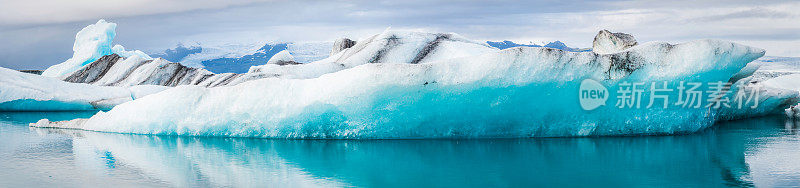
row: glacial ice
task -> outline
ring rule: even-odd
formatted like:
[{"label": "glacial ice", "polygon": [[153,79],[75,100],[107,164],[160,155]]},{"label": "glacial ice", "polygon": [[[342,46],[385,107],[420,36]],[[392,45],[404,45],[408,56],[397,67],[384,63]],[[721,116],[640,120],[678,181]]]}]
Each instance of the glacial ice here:
[{"label": "glacial ice", "polygon": [[311,78],[368,63],[405,63],[416,64],[457,57],[461,57],[497,51],[497,50],[482,44],[464,39],[454,34],[440,34],[409,32],[387,31],[379,35],[374,36],[357,48],[348,48],[333,56],[316,62],[303,64],[294,61],[294,56],[287,50],[276,53],[265,65],[252,66],[248,72],[243,74],[228,73],[216,74],[201,68],[193,68],[159,58],[152,60],[136,55],[125,58],[116,54],[106,55],[74,72],[67,75],[63,80],[70,82],[109,86],[159,85],[163,86],[196,85],[211,87],[234,85],[251,80],[274,77],[287,78]]},{"label": "glacial ice", "polygon": [[[718,111],[708,108],[637,108],[621,109],[606,105],[592,111],[584,111],[579,106],[576,95],[581,79],[594,79],[609,87],[610,94],[620,90],[616,85],[622,82],[692,81],[697,82],[727,82],[750,62],[764,55],[764,50],[718,40],[701,40],[675,45],[664,43],[645,43],[617,53],[601,55],[591,52],[567,52],[550,48],[522,47],[497,51],[478,43],[473,43],[451,34],[400,33],[388,31],[365,40],[325,60],[302,65],[268,66],[257,72],[280,75],[224,87],[180,86],[119,105],[107,112],[101,112],[86,120],[74,120],[74,128],[97,131],[145,134],[293,138],[391,138],[524,137],[672,134],[694,132],[710,126],[720,117]],[[31,126],[47,126],[52,124],[44,121]]]},{"label": "glacial ice", "polygon": [[164,90],[167,87],[159,86],[136,86],[128,88],[116,87],[107,87],[84,84],[66,82],[53,78],[37,75],[19,72],[14,70],[4,68],[0,68],[0,111],[63,111],[86,110],[107,110],[119,104]]},{"label": "glacial ice", "polygon": [[594,39],[593,44],[592,51],[599,54],[606,54],[615,53],[629,48],[637,45],[638,43],[633,36],[628,34],[622,33],[613,33],[607,30],[601,30]]},{"label": "glacial ice", "polygon": [[800,99],[800,82],[796,79],[800,79],[800,58],[782,57],[763,57],[750,64],[740,72],[741,79],[735,82],[731,94],[738,93],[736,89],[741,88],[747,93],[757,89],[760,94],[758,108],[730,109],[722,109],[720,113],[724,120],[740,119],[771,114],[777,114],[791,111],[790,106],[796,106]]},{"label": "glacial ice", "polygon": [[[126,51],[120,44],[110,48],[116,25],[101,20],[77,33],[74,57],[45,71],[65,81],[93,85],[69,83],[27,75],[24,80],[46,80],[48,88],[37,88],[45,92],[20,89],[32,83],[6,80],[0,82],[19,84],[4,86],[0,110],[67,110],[114,109],[91,118],[62,122],[41,121],[33,126],[72,128],[98,131],[151,134],[289,138],[419,138],[442,137],[525,137],[660,134],[693,132],[709,126],[716,121],[737,119],[774,113],[798,102],[800,85],[793,82],[795,76],[779,71],[771,71],[764,62],[748,63],[762,56],[763,50],[723,41],[703,40],[674,45],[654,42],[639,45],[631,35],[601,31],[594,39],[594,52],[578,53],[539,47],[518,47],[501,50],[449,33],[400,32],[388,30],[358,42],[342,39],[336,41],[327,58],[309,63],[297,63],[293,51],[288,49],[275,53],[266,64],[250,67],[249,72],[215,74],[204,69],[188,67],[159,58],[154,59],[140,51]],[[758,108],[746,109],[723,108],[719,109],[622,109],[606,106],[593,111],[579,109],[574,96],[582,79],[595,79],[608,86],[611,94],[620,89],[616,84],[627,82],[690,81],[709,83],[717,81],[733,83],[735,87],[728,94],[744,91],[758,90],[766,94]],[[168,90],[166,86],[179,86]]]},{"label": "glacial ice", "polygon": [[800,95],[800,58],[796,57],[763,57],[753,63],[759,68],[752,75],[747,85],[763,87],[767,94],[765,95],[769,100],[776,101],[780,99],[785,100],[780,106],[791,106],[783,110],[789,118],[796,119],[800,119]]},{"label": "glacial ice", "polygon": [[290,78],[302,79],[315,78],[325,74],[331,73],[355,67],[363,64],[382,63],[423,64],[447,59],[472,56],[498,51],[484,44],[466,39],[456,34],[409,32],[387,30],[382,33],[368,38],[325,59],[311,63],[289,66],[265,65],[251,68],[247,74],[252,76]]},{"label": "glacial ice", "polygon": [[116,27],[116,23],[111,23],[101,19],[97,23],[89,25],[77,33],[73,47],[73,56],[69,59],[62,63],[54,65],[46,69],[42,74],[44,76],[62,78],[86,65],[95,61],[103,56],[114,53],[126,57],[137,55],[144,58],[151,59],[151,57],[140,51],[127,51],[120,45],[111,46],[116,33],[115,31]]},{"label": "glacial ice", "polygon": [[330,52],[332,43],[330,42],[283,42],[281,43],[257,43],[235,44],[215,44],[198,45],[187,48],[180,45],[174,49],[169,49],[155,55],[155,57],[161,57],[170,61],[179,63],[185,66],[193,68],[203,68],[215,73],[244,73],[252,66],[263,65],[274,55],[281,51],[285,50],[292,54],[295,62],[302,63],[307,63],[312,62],[326,58]]}]

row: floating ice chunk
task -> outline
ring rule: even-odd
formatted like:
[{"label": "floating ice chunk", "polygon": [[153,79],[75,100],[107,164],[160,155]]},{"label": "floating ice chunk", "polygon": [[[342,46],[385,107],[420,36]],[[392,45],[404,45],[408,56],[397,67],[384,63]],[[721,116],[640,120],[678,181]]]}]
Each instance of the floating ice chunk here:
[{"label": "floating ice chunk", "polygon": [[[426,60],[419,46],[428,46],[443,35],[413,35],[403,37],[387,32],[363,41],[346,50],[335,65],[344,70],[304,79],[270,78],[251,81],[228,87],[207,88],[195,86],[181,86],[122,104],[107,112],[100,112],[81,125],[81,129],[98,131],[149,134],[289,138],[421,138],[444,137],[525,137],[665,134],[694,132],[712,125],[718,118],[714,110],[707,108],[643,108],[621,109],[606,106],[590,111],[581,110],[575,95],[581,80],[591,78],[609,86],[622,82],[682,81],[693,82],[725,82],[748,63],[764,54],[763,50],[717,40],[701,40],[675,45],[663,43],[647,43],[616,54],[576,53],[546,48],[516,48],[461,58]],[[471,48],[470,43],[453,43],[459,45],[463,48]],[[619,87],[609,87],[608,91],[614,93]]]},{"label": "floating ice chunk", "polygon": [[629,48],[637,45],[638,44],[634,37],[631,35],[623,33],[612,33],[607,30],[601,30],[595,37],[594,39],[592,51],[599,54],[606,54],[615,53]]},{"label": "floating ice chunk", "polygon": [[52,66],[44,71],[41,75],[51,77],[59,77],[77,70],[84,65],[88,64],[105,55],[111,54],[112,47],[111,44],[115,35],[116,24],[107,22],[101,19],[97,23],[89,25],[77,33],[73,47],[74,52],[73,57],[62,63]]},{"label": "floating ice chunk", "polygon": [[[746,118],[771,114],[779,114],[784,111],[789,107],[800,102],[800,83],[797,81],[800,77],[800,58],[778,57],[763,57],[750,64],[736,75],[732,78],[733,84],[732,90],[727,98],[734,99],[739,92],[747,95],[756,93],[758,95],[756,108],[729,109],[724,108],[720,110],[720,115],[722,120],[730,120]],[[756,104],[754,101],[749,104]]]},{"label": "floating ice chunk", "polygon": [[118,104],[132,100],[132,95],[130,89],[119,87],[106,87],[84,84],[66,82],[53,78],[37,75],[24,73],[4,68],[0,68],[0,111],[57,111],[88,110],[109,109]]},{"label": "floating ice chunk", "polygon": [[63,78],[80,69],[84,66],[91,63],[104,56],[114,53],[127,57],[137,55],[144,58],[151,59],[148,55],[140,51],[125,51],[124,47],[117,45],[112,47],[113,40],[116,34],[115,29],[117,25],[101,19],[97,23],[89,25],[77,33],[73,47],[73,56],[69,59],[62,63],[54,65],[46,69],[42,74],[43,76],[52,77]]},{"label": "floating ice chunk", "polygon": [[793,119],[800,119],[800,104],[796,105],[794,105],[786,109],[785,110],[785,114],[786,114],[788,118]]}]

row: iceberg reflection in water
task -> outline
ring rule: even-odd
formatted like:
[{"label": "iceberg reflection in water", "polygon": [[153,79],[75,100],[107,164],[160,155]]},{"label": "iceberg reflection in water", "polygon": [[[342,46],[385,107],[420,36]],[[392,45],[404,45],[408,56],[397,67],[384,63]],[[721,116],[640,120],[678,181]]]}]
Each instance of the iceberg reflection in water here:
[{"label": "iceberg reflection in water", "polygon": [[[730,185],[749,186],[800,185],[800,164],[792,160],[800,158],[797,128],[793,123],[785,123],[783,117],[766,117],[718,124],[713,128],[694,134],[670,136],[507,139],[439,140],[291,140],[158,136],[104,133],[70,130],[27,128],[23,120],[16,122],[4,120],[0,123],[0,167],[24,165],[25,169],[13,170],[17,176],[0,173],[0,185],[48,184],[67,185],[93,185],[112,184],[185,186],[290,186],[294,187],[349,186],[384,187],[389,186],[436,185],[478,187],[556,185],[583,186],[619,186],[632,185],[655,186]],[[31,182],[44,175],[51,175],[51,181]],[[67,174],[53,173],[53,169],[61,169]],[[21,139],[26,141],[6,142]]]}]

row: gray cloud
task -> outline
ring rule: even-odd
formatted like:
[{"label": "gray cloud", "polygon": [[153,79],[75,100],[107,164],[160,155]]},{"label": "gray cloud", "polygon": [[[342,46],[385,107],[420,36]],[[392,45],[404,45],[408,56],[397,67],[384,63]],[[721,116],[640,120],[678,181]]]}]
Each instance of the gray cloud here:
[{"label": "gray cloud", "polygon": [[747,10],[731,12],[717,15],[705,16],[694,19],[688,20],[690,21],[707,22],[711,22],[728,20],[746,18],[758,18],[777,19],[790,18],[794,18],[798,17],[788,12],[785,12],[767,9],[759,7],[748,9]]},{"label": "gray cloud", "polygon": [[258,2],[269,1],[267,0],[205,0],[201,1],[185,0],[172,0],[168,1],[152,0],[80,0],[58,1],[36,0],[0,0],[0,20],[0,25],[5,26],[22,26],[57,23],[67,23],[69,22],[96,19],[99,17],[106,18],[112,18],[182,12],[196,10],[219,9],[230,7],[247,5]]}]

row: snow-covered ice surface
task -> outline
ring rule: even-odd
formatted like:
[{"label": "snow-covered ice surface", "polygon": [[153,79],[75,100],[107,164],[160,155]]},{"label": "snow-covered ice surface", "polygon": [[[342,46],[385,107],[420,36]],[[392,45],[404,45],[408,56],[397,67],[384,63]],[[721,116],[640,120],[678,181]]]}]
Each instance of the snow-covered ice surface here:
[{"label": "snow-covered ice surface", "polygon": [[726,82],[748,63],[764,55],[763,50],[718,40],[701,40],[675,45],[663,43],[646,43],[615,54],[599,55],[592,52],[575,53],[548,48],[523,47],[497,51],[482,44],[472,42],[451,34],[400,33],[388,31],[359,42],[354,46],[324,60],[308,64],[268,67],[259,71],[281,75],[225,87],[208,88],[195,86],[180,86],[120,105],[107,112],[101,112],[74,127],[86,130],[127,133],[177,135],[259,137],[282,138],[427,138],[480,137],[524,137],[670,134],[694,132],[710,126],[719,118],[716,111],[708,108],[641,108],[621,109],[605,106],[589,112],[579,108],[575,97],[580,81],[588,78],[600,81],[613,93],[619,89],[615,85],[620,82],[680,81],[711,82]]},{"label": "snow-covered ice surface", "polygon": [[800,119],[800,105],[797,104],[800,99],[795,95],[800,95],[800,57],[772,57],[768,56],[759,59],[753,63],[755,66],[759,66],[758,70],[753,73],[748,84],[754,86],[759,86],[765,88],[766,92],[766,97],[774,99],[794,95],[794,100],[787,100],[791,107],[783,110],[789,118]]},{"label": "snow-covered ice surface", "polygon": [[[595,39],[594,49],[614,49],[606,52],[569,52],[547,47],[518,47],[502,50],[449,33],[404,32],[391,30],[345,45],[341,41],[335,46],[316,43],[294,43],[232,48],[199,48],[180,53],[182,64],[148,56],[140,51],[126,51],[121,45],[111,46],[116,25],[101,20],[77,33],[73,58],[46,70],[47,75],[71,82],[94,84],[74,84],[38,76],[7,77],[5,86],[0,110],[74,110],[107,109],[125,103],[106,113],[100,113],[90,119],[65,122],[40,121],[32,126],[73,128],[98,131],[151,134],[293,138],[415,138],[448,137],[524,137],[664,134],[693,132],[711,126],[715,121],[737,119],[779,112],[788,106],[797,103],[800,84],[795,83],[797,59],[768,57],[747,65],[764,54],[763,50],[723,41],[702,40],[676,45],[652,42],[640,45],[629,35],[601,31]],[[625,82],[729,82],[745,91],[758,89],[767,96],[759,101],[760,107],[751,109],[669,108],[623,109],[607,105],[590,112],[579,109],[574,96],[582,79],[594,79],[609,87],[609,94],[619,90],[617,84]],[[229,73],[215,74],[208,70],[181,65],[203,66],[211,58],[221,68],[254,64],[245,74]],[[25,90],[31,85],[48,87]],[[236,63],[235,59],[249,59],[244,63]],[[21,82],[17,80],[34,80],[38,83]],[[199,65],[185,60],[201,60]],[[163,92],[166,86],[179,86]],[[739,91],[733,88],[729,95]]]},{"label": "snow-covered ice surface", "polygon": [[281,66],[270,64],[252,67],[248,73],[253,76],[289,78],[315,78],[325,74],[331,73],[365,64],[382,63],[421,64],[447,59],[471,56],[493,52],[497,52],[497,50],[481,43],[468,40],[455,34],[408,32],[386,30],[382,33],[360,41],[353,46],[325,59],[310,63],[288,66]]},{"label": "snow-covered ice surface", "polygon": [[758,66],[759,66],[757,71],[753,75],[753,82],[759,82],[785,75],[800,74],[800,57],[782,57],[766,56],[752,62]]},{"label": "snow-covered ice surface", "polygon": [[84,84],[66,82],[53,78],[37,75],[19,72],[14,70],[4,68],[0,68],[0,111],[61,111],[84,110],[105,110],[110,109],[114,106],[149,94],[156,93],[167,88],[160,86],[137,86],[129,88],[117,87],[107,87]]},{"label": "snow-covered ice surface", "polygon": [[[736,83],[745,86],[744,89],[751,89],[756,88],[760,90],[761,94],[761,103],[758,109],[742,110],[735,110],[731,112],[741,114],[736,116],[749,117],[772,113],[786,112],[788,116],[793,109],[797,109],[797,103],[800,102],[800,57],[773,57],[767,56],[759,59],[747,66],[758,68],[749,76]],[[793,105],[796,107],[787,108]]]},{"label": "snow-covered ice surface", "polygon": [[97,23],[87,26],[77,33],[73,47],[74,54],[71,58],[62,63],[54,65],[46,69],[42,74],[44,76],[61,78],[81,68],[86,65],[95,61],[103,56],[115,53],[121,56],[126,57],[137,55],[144,58],[151,59],[148,55],[140,51],[127,51],[120,45],[112,45],[113,40],[116,35],[115,31],[116,27],[116,24],[107,22],[101,19]]},{"label": "snow-covered ice surface", "polygon": [[67,76],[63,80],[78,83],[87,83],[104,86],[114,86],[159,85],[163,86],[196,85],[210,87],[233,85],[252,80],[272,77],[291,78],[313,78],[325,74],[368,63],[424,63],[441,59],[473,55],[497,51],[496,49],[464,39],[452,34],[440,34],[388,31],[383,34],[374,36],[374,40],[366,41],[358,49],[352,50],[348,48],[333,56],[320,61],[303,64],[296,62],[297,58],[288,50],[277,51],[265,65],[252,66],[247,73],[241,74],[230,73],[216,74],[204,69],[188,67],[159,58],[152,60],[134,55],[127,58],[113,54],[105,56],[89,64]]}]

